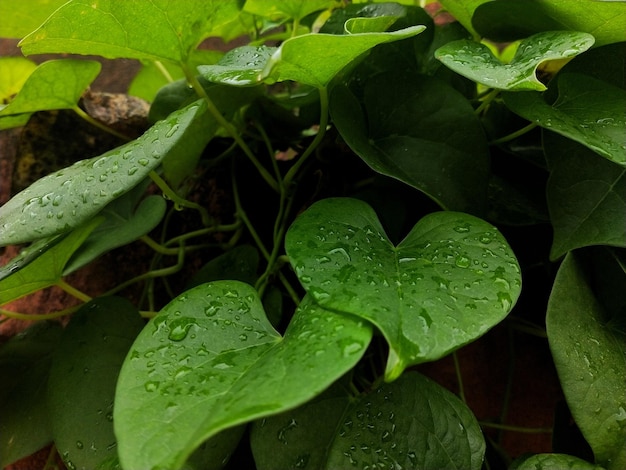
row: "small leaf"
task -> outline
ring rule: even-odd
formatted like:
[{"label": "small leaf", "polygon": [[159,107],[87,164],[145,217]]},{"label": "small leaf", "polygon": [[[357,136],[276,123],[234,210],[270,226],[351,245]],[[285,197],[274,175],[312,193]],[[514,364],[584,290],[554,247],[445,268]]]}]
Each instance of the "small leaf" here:
[{"label": "small leaf", "polygon": [[193,125],[208,111],[203,101],[198,101],[160,121],[138,139],[97,157],[80,161],[71,166],[45,176],[15,196],[0,208],[0,246],[27,242],[67,231],[93,217],[109,203],[130,190],[139,183],[171,153],[183,158],[186,154],[197,152],[197,141],[202,135],[188,141],[188,129],[196,130]]},{"label": "small leaf", "polygon": [[435,57],[452,70],[476,82],[492,88],[514,91],[534,90],[541,91],[546,89],[545,85],[538,80],[535,74],[538,65],[545,61],[573,57],[589,49],[594,44],[594,36],[581,32],[551,31],[537,34],[526,39],[521,42],[514,57],[509,64],[503,64],[494,56],[487,46],[473,41],[465,40],[453,41],[439,48],[435,53]]},{"label": "small leaf", "polygon": [[[620,320],[608,318],[602,306],[602,300],[596,297],[584,275],[583,268],[575,256],[569,253],[558,271],[548,305],[546,324],[549,343],[562,387],[571,412],[582,433],[593,450],[597,462],[609,470],[626,468],[626,395],[623,388],[626,383],[626,336],[620,326]],[[622,293],[615,292],[616,297]]]},{"label": "small leaf", "polygon": [[259,470],[311,468],[337,469],[350,468],[407,468],[430,469],[449,468],[480,469],[483,462],[485,443],[479,425],[469,409],[455,396],[435,383],[417,373],[409,372],[392,384],[384,384],[374,392],[351,398],[337,389],[295,410],[255,423],[251,436],[251,445]]},{"label": "small leaf", "polygon": [[338,5],[335,0],[282,0],[278,2],[274,0],[247,0],[244,7],[244,11],[256,15],[263,17],[268,18],[272,21],[279,21],[287,19],[294,19],[299,20],[314,12],[331,8]]},{"label": "small leaf", "polygon": [[53,285],[61,279],[65,265],[72,255],[102,220],[94,219],[73,231],[30,263],[0,281],[0,306],[7,303],[39,290]]},{"label": "small leaf", "polygon": [[70,109],[76,106],[81,95],[98,74],[101,66],[98,62],[83,60],[64,59],[44,62],[33,70],[17,95],[9,104],[0,109],[0,129],[6,129],[12,126],[16,115],[30,114],[39,110]]},{"label": "small leaf", "polygon": [[198,286],[184,293],[169,304],[150,322],[138,337],[122,368],[117,389],[114,420],[120,458],[123,468],[179,468],[190,453],[206,439],[227,428],[292,408],[312,398],[356,364],[371,339],[372,329],[354,317],[334,314],[304,299],[282,339],[268,321],[256,292],[251,286],[237,281],[219,281]]},{"label": "small leaf", "polygon": [[222,59],[215,65],[202,65],[198,67],[198,70],[205,79],[210,81],[224,84],[241,86],[256,85],[262,80],[262,73],[271,56],[278,49],[276,47],[263,46],[242,46],[234,49],[226,53]]},{"label": "small leaf", "polygon": [[479,337],[505,317],[514,305],[520,292],[521,279],[519,267],[511,249],[494,227],[479,219],[463,213],[443,212],[433,213],[421,219],[397,247],[391,244],[373,210],[361,201],[345,198],[331,198],[319,201],[298,217],[287,232],[285,248],[300,281],[307,291],[322,307],[364,318],[378,327],[391,347],[385,377],[389,381],[397,378],[406,367],[439,358]]},{"label": "small leaf", "polygon": [[561,454],[538,454],[527,457],[520,461],[514,461],[511,470],[604,470],[603,467],[591,463],[571,455]]},{"label": "small leaf", "polygon": [[0,106],[7,103],[20,91],[30,75],[37,67],[35,63],[22,57],[2,57],[0,60]]},{"label": "small leaf", "polygon": [[545,128],[583,144],[602,156],[618,164],[626,166],[626,141],[624,131],[626,127],[626,90],[611,85],[605,82],[586,75],[574,73],[563,73],[558,75],[558,100],[550,106],[538,93],[508,93],[504,95],[505,104],[515,113]]},{"label": "small leaf", "polygon": [[123,361],[135,338],[145,324],[138,312],[127,300],[115,297],[102,297],[86,304],[72,316],[70,323],[64,331],[59,344],[53,355],[47,391],[47,401],[55,445],[68,468],[96,469],[103,463],[117,456],[116,440],[113,431],[113,402],[118,373]]}]

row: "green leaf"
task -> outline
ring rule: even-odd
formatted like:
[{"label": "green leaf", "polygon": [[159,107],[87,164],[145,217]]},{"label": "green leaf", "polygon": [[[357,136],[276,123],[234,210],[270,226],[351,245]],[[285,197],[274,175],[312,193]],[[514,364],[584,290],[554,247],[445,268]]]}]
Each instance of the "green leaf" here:
[{"label": "green leaf", "polygon": [[605,1],[571,0],[499,0],[486,2],[477,7],[472,20],[473,26],[480,34],[497,42],[508,42],[525,38],[533,34],[548,31],[561,30],[582,31],[594,34],[597,46],[618,42],[626,41],[626,6],[625,2]]},{"label": "green leaf", "polygon": [[198,447],[185,463],[181,470],[220,470],[224,467],[226,462],[230,459],[231,455],[235,450],[246,430],[246,425],[241,425],[235,427],[226,429],[222,431],[206,441]]},{"label": "green leaf", "polygon": [[540,63],[550,60],[568,58],[575,56],[589,49],[594,43],[594,37],[588,33],[561,31],[551,31],[534,35],[522,41],[510,63],[504,64],[498,60],[487,46],[470,40],[459,40],[448,43],[438,49],[435,53],[435,57],[452,70],[476,82],[492,88],[514,91],[524,91],[531,90],[542,91],[546,89],[545,85],[538,80],[535,74]]},{"label": "green leaf", "polygon": [[462,24],[465,29],[471,33],[475,37],[479,37],[478,33],[474,29],[472,23],[472,18],[476,9],[482,4],[492,0],[440,0],[441,5],[459,22]]},{"label": "green leaf", "polygon": [[[24,54],[57,53],[68,53],[98,55],[108,58],[129,58],[153,60],[167,60],[184,64],[198,44],[216,28],[239,15],[238,0],[189,0],[173,3],[168,0],[135,0],[131,2],[119,2],[107,0],[74,0],[63,5],[39,28],[19,42]],[[141,21],[138,21],[138,12],[141,12]]]},{"label": "green leaf", "polygon": [[65,266],[72,255],[101,221],[101,219],[94,219],[73,231],[64,238],[28,264],[12,274],[0,280],[0,306],[7,303],[39,290],[53,285],[60,280]]},{"label": "green leaf", "polygon": [[258,278],[257,274],[259,263],[259,254],[257,249],[250,245],[240,245],[211,260],[198,271],[192,278],[187,285],[188,289],[208,282],[220,280],[236,280],[253,285]]},{"label": "green leaf", "polygon": [[305,289],[322,307],[363,317],[379,328],[390,346],[386,375],[388,381],[396,379],[406,367],[439,358],[479,337],[505,317],[516,302],[521,286],[520,270],[512,250],[493,226],[468,214],[449,212],[439,212],[428,215],[419,221],[399,245],[395,246],[389,241],[374,211],[362,201],[345,198],[331,198],[317,202],[295,220],[287,233],[285,248],[298,277]]},{"label": "green leaf", "polygon": [[116,396],[114,420],[120,458],[123,468],[179,468],[191,452],[205,440],[224,429],[297,406],[318,394],[349,369],[360,359],[371,338],[371,328],[356,318],[332,313],[304,300],[282,339],[267,320],[255,290],[249,285],[236,281],[218,281],[198,286],[184,293],[169,304],[151,321],[137,339],[121,371]]},{"label": "green leaf", "polygon": [[504,95],[505,103],[513,112],[545,128],[583,144],[602,156],[618,164],[626,166],[626,141],[624,131],[626,127],[626,90],[589,76],[575,73],[562,73],[557,76],[558,98],[554,104],[550,105],[537,93],[508,93]]},{"label": "green leaf", "polygon": [[273,21],[279,21],[289,19],[299,20],[314,12],[331,8],[338,5],[336,0],[282,0],[278,2],[275,0],[247,0],[244,7],[245,12],[267,18]]},{"label": "green leaf", "polygon": [[182,159],[189,154],[197,152],[202,135],[191,138],[189,134],[197,129],[198,123],[207,112],[206,103],[198,101],[160,121],[139,138],[100,156],[78,162],[71,166],[45,176],[15,196],[0,208],[0,246],[21,243],[68,231],[93,217],[109,203],[130,190],[139,183],[171,153]]},{"label": "green leaf", "polygon": [[444,208],[480,214],[485,208],[489,165],[486,139],[479,120],[466,98],[441,80],[410,72],[391,71],[363,77],[357,74],[357,82],[365,82],[362,98],[353,87],[338,85],[332,88],[330,98],[330,113],[341,135],[352,149],[375,171],[393,177],[422,191]]},{"label": "green leaf", "polygon": [[[365,52],[377,45],[411,37],[423,31],[425,26],[414,26],[397,31],[340,35],[326,34],[308,34],[290,38],[282,43],[279,48],[253,50],[246,46],[236,49],[224,57],[225,63],[221,61],[216,66],[199,66],[198,71],[206,80],[233,85],[246,86],[264,82],[270,83],[289,80],[317,87],[326,87],[332,78],[349,63]],[[332,55],[327,54],[329,50],[333,51]],[[254,53],[260,54],[255,58]]]},{"label": "green leaf", "polygon": [[582,145],[553,133],[543,131],[543,146],[550,169],[550,177],[547,184],[546,194],[550,216],[554,232],[554,238],[550,254],[551,259],[557,259],[568,251],[585,246],[602,244],[626,247],[626,169],[601,157]]},{"label": "green leaf", "polygon": [[50,356],[57,344],[62,332],[61,324],[54,322],[38,322],[9,340],[0,350],[0,411],[0,467],[4,467],[35,452],[51,442],[52,437],[45,400],[45,392],[50,364]]},{"label": "green leaf", "polygon": [[[390,27],[397,19],[406,15],[407,9],[403,6],[397,3],[386,2],[381,4],[371,4],[361,5],[354,2],[341,8],[335,9],[319,30],[320,33],[336,34],[344,34],[348,32],[346,29],[346,22],[352,19],[376,19],[380,18],[381,24],[387,23]],[[378,31],[383,31],[388,28],[378,29]],[[350,31],[355,32],[352,28]]]},{"label": "green leaf", "polygon": [[538,454],[527,457],[520,461],[515,461],[510,470],[604,470],[601,466],[593,464],[579,458],[570,455],[562,454]]},{"label": "green leaf", "polygon": [[[549,344],[565,396],[575,421],[593,450],[596,462],[611,470],[624,469],[626,465],[626,396],[623,389],[626,382],[626,335],[616,318],[614,323],[607,316],[600,299],[594,294],[584,274],[583,268],[575,256],[569,253],[559,269],[549,301],[546,322]],[[622,292],[614,292],[617,297]]]},{"label": "green leaf", "polygon": [[12,127],[16,115],[27,114],[42,110],[63,109],[70,109],[76,106],[81,95],[98,74],[101,66],[98,62],[85,60],[64,59],[44,62],[33,70],[17,95],[10,103],[0,109],[0,130]]},{"label": "green leaf", "polygon": [[22,57],[2,57],[0,60],[0,106],[7,103],[20,91],[30,75],[37,67],[35,63]]},{"label": "green leaf", "polygon": [[0,37],[7,38],[22,38],[33,31],[38,27],[58,8],[68,1],[66,0],[22,0],[19,2],[0,2],[0,18],[4,19],[0,24]]},{"label": "green leaf", "polygon": [[72,316],[70,323],[64,331],[59,344],[53,355],[47,392],[47,402],[55,445],[68,468],[84,468],[95,469],[105,462],[117,456],[116,440],[113,431],[113,402],[118,373],[123,361],[135,338],[145,325],[135,307],[126,300],[115,297],[102,297],[86,304]]},{"label": "green leaf", "polygon": [[393,383],[383,385],[374,392],[350,399],[347,395],[335,392],[324,396],[295,410],[276,416],[255,424],[250,437],[256,464],[260,470],[310,468],[330,469],[349,468],[410,468],[429,469],[446,468],[481,469],[485,449],[485,443],[479,425],[469,409],[454,395],[440,386],[417,373],[409,372]]}]

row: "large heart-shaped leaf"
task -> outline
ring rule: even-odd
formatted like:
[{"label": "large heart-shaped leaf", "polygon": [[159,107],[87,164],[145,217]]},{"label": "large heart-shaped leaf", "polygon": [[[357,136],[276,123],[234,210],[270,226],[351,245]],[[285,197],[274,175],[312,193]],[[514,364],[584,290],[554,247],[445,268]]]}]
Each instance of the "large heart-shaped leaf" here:
[{"label": "large heart-shaped leaf", "polygon": [[626,167],[626,140],[625,136],[626,120],[626,90],[617,87],[587,75],[575,73],[564,73],[558,75],[558,99],[551,106],[538,93],[507,93],[504,97],[506,105],[515,113],[545,128],[581,143],[606,158]]},{"label": "large heart-shaped leaf", "polygon": [[231,0],[187,0],[183,2],[171,2],[167,0],[134,0],[130,2],[111,2],[107,0],[74,0],[63,5],[37,29],[20,42],[24,54],[59,53],[93,54],[109,58],[129,58],[155,60],[165,59],[184,64],[193,50],[211,31],[235,18],[239,13],[239,2]]},{"label": "large heart-shaped leaf", "polygon": [[[593,450],[597,462],[610,470],[626,468],[626,396],[624,392],[626,381],[626,335],[623,329],[623,310],[618,313],[622,318],[611,318],[603,306],[602,299],[596,296],[585,276],[584,268],[574,255],[569,253],[558,271],[548,305],[546,324],[549,343],[562,387],[570,409],[581,431]],[[622,295],[621,291],[612,293],[617,297]]]},{"label": "large heart-shaped leaf", "polygon": [[521,41],[514,57],[509,64],[504,64],[497,59],[487,46],[474,41],[466,40],[453,41],[439,48],[435,53],[435,57],[452,70],[478,83],[494,88],[512,91],[534,90],[541,91],[546,89],[545,85],[539,81],[535,74],[536,70],[540,63],[549,60],[568,58],[579,54],[590,48],[594,42],[594,37],[588,33],[561,31],[551,31],[537,34]]},{"label": "large heart-shaped leaf", "polygon": [[120,458],[123,468],[179,468],[192,451],[205,440],[223,429],[294,407],[314,397],[352,367],[364,353],[372,334],[371,327],[356,317],[336,314],[320,307],[305,298],[282,339],[267,319],[255,290],[249,285],[236,281],[217,281],[196,287],[184,293],[165,307],[140,334],[122,368],[116,396],[114,420]]},{"label": "large heart-shaped leaf", "polygon": [[100,212],[107,204],[129,191],[138,184],[170,154],[174,154],[178,157],[200,152],[209,137],[197,131],[202,130],[203,122],[202,118],[207,111],[206,103],[198,101],[160,121],[138,139],[97,157],[80,161],[71,166],[45,176],[15,196],[0,208],[0,246],[21,243],[68,231]]},{"label": "large heart-shaped leaf", "polygon": [[378,327],[390,345],[385,379],[394,380],[407,366],[437,359],[480,336],[506,316],[516,301],[520,291],[521,281],[519,267],[512,251],[502,236],[493,226],[468,214],[449,212],[433,213],[420,220],[400,244],[395,247],[388,239],[375,213],[367,204],[354,199],[337,198],[322,200],[313,205],[294,222],[287,233],[285,245],[287,253],[299,279],[309,294],[323,307],[365,318]]},{"label": "large heart-shaped leaf", "polygon": [[486,445],[479,426],[470,410],[456,396],[420,374],[409,372],[393,383],[383,385],[374,392],[354,398],[348,396],[338,388],[295,410],[255,423],[250,438],[258,470],[309,468],[322,469],[365,468],[408,468],[429,469],[458,468],[479,470],[482,465]]},{"label": "large heart-shaped leaf", "polygon": [[47,402],[55,445],[68,468],[99,468],[103,463],[117,459],[116,441],[113,431],[113,403],[115,388],[120,367],[135,338],[145,324],[138,312],[127,300],[115,297],[102,297],[85,305],[73,315],[70,323],[64,331],[59,344],[53,356],[47,392]]},{"label": "large heart-shaped leaf", "polygon": [[422,191],[444,208],[478,214],[482,213],[485,207],[489,163],[486,140],[481,124],[467,100],[457,91],[442,81],[416,73],[393,71],[362,77],[358,75],[355,81],[365,83],[362,98],[350,87],[342,85],[334,86],[330,96],[330,113],[340,133],[351,148],[374,170],[402,181]]}]

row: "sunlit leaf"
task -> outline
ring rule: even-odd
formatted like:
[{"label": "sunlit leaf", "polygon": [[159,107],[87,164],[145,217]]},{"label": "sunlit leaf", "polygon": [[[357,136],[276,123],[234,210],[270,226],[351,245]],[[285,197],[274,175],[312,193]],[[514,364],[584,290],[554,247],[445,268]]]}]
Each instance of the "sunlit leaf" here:
[{"label": "sunlit leaf", "polygon": [[249,285],[236,281],[217,281],[193,288],[172,301],[148,324],[133,346],[121,371],[116,396],[114,420],[121,463],[124,468],[178,468],[196,447],[219,431],[254,419],[283,411],[305,402],[318,394],[353,366],[360,359],[371,338],[371,328],[355,317],[334,314],[304,299],[283,338],[276,332],[267,319],[255,290]]},{"label": "sunlit leaf", "polygon": [[244,11],[256,15],[269,18],[273,21],[278,21],[288,19],[294,19],[299,20],[314,12],[338,6],[337,0],[282,0],[278,2],[275,0],[247,0],[244,7]]},{"label": "sunlit leaf", "polygon": [[18,2],[4,1],[0,3],[0,18],[4,18],[0,23],[0,37],[20,39],[33,31],[43,23],[51,13],[68,1],[66,0],[22,0]]},{"label": "sunlit leaf", "polygon": [[441,5],[458,21],[460,22],[467,31],[471,32],[473,36],[478,37],[478,33],[474,29],[472,23],[472,18],[476,9],[482,4],[492,0],[440,0]]},{"label": "sunlit leaf", "polygon": [[287,253],[300,281],[309,294],[323,307],[365,318],[379,328],[390,346],[386,372],[386,380],[396,379],[407,366],[437,359],[480,336],[504,318],[517,300],[521,283],[519,267],[513,253],[500,233],[488,223],[467,214],[450,212],[435,212],[421,219],[398,246],[394,246],[387,237],[376,215],[368,205],[358,200],[345,198],[330,198],[317,202],[295,220],[287,234],[285,245]]},{"label": "sunlit leaf", "polygon": [[6,104],[19,92],[30,75],[36,68],[36,64],[30,60],[20,57],[2,57],[0,60],[0,105]]},{"label": "sunlit leaf", "polygon": [[594,43],[594,37],[588,33],[560,31],[550,31],[532,36],[522,41],[510,63],[504,64],[497,59],[487,46],[470,40],[461,40],[448,43],[438,49],[435,53],[435,57],[452,70],[476,82],[492,88],[514,91],[533,90],[543,91],[547,87],[536,78],[536,70],[540,63],[549,60],[573,57],[589,49]]}]

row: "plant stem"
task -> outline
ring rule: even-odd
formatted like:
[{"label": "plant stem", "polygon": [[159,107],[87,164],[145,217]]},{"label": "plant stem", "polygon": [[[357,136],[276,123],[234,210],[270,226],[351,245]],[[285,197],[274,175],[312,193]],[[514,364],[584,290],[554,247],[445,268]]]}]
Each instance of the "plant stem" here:
[{"label": "plant stem", "polygon": [[477,115],[483,112],[499,94],[501,90],[497,89],[492,89],[485,95],[480,105],[478,106],[474,112]]},{"label": "plant stem", "polygon": [[151,171],[149,175],[152,180],[159,188],[167,198],[173,201],[176,206],[189,208],[197,210],[201,216],[203,225],[208,226],[213,223],[206,209],[199,204],[186,200],[175,193],[169,186],[155,171]]},{"label": "plant stem", "polygon": [[530,124],[514,132],[503,137],[497,139],[490,142],[489,145],[498,145],[515,139],[537,127],[537,123],[530,123]]},{"label": "plant stem", "polygon": [[161,61],[157,60],[153,61],[153,62],[155,66],[163,76],[168,82],[168,83],[172,83],[174,80],[167,69],[165,67]]},{"label": "plant stem", "polygon": [[544,433],[552,433],[554,429],[548,428],[538,428],[522,427],[510,425],[501,424],[479,421],[479,424],[483,427],[488,427],[508,431],[523,433],[535,434]]},{"label": "plant stem", "polygon": [[464,388],[462,375],[459,361],[458,356],[456,350],[452,355],[454,362],[456,376],[459,387],[459,395],[462,401],[467,404],[466,397],[464,392]]},{"label": "plant stem", "polygon": [[92,300],[92,298],[86,294],[75,288],[62,279],[59,279],[55,284],[62,289],[67,293],[80,300],[86,303]]},{"label": "plant stem", "polygon": [[133,139],[126,135],[121,133],[110,127],[93,118],[79,107],[77,105],[72,108],[74,112],[80,116],[80,117],[94,126],[106,132],[127,142]]},{"label": "plant stem", "polygon": [[70,315],[76,312],[83,305],[76,305],[78,306],[71,307],[58,311],[45,314],[28,314],[6,310],[0,308],[0,314],[9,318],[20,320],[29,321],[35,321],[50,320],[60,318],[64,316]]}]

